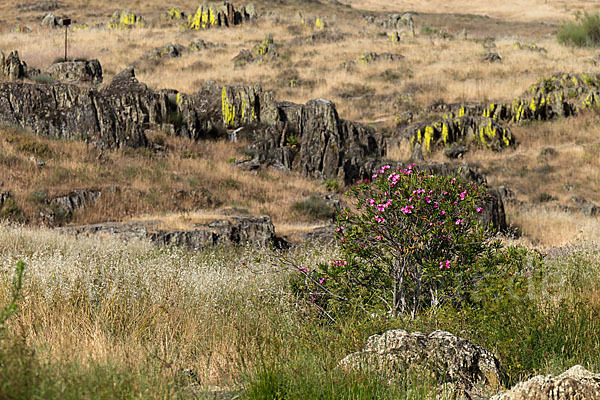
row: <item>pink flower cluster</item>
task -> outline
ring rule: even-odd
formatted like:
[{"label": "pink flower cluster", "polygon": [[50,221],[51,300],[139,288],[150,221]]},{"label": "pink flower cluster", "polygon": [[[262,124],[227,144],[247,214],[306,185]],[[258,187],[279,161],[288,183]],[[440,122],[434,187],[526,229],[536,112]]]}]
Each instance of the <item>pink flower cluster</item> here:
[{"label": "pink flower cluster", "polygon": [[409,205],[402,208],[401,207],[401,211],[405,214],[410,214],[414,208],[414,206],[413,205]]},{"label": "pink flower cluster", "polygon": [[346,266],[348,264],[346,260],[334,260],[333,263],[333,265],[340,267],[342,266]]},{"label": "pink flower cluster", "polygon": [[341,232],[345,230],[345,227],[341,226],[341,227],[336,228],[336,232]]},{"label": "pink flower cluster", "polygon": [[440,269],[449,269],[451,265],[451,264],[450,260],[446,260],[444,261],[440,261]]},{"label": "pink flower cluster", "polygon": [[376,207],[378,211],[383,212],[387,207],[391,206],[392,202],[393,201],[389,200],[385,203],[382,203],[377,205]]},{"label": "pink flower cluster", "polygon": [[464,200],[467,194],[467,191],[464,191],[459,194],[461,202],[463,200]]},{"label": "pink flower cluster", "polygon": [[383,217],[379,216],[375,216],[376,223],[377,222],[382,224],[386,222],[386,221]]}]

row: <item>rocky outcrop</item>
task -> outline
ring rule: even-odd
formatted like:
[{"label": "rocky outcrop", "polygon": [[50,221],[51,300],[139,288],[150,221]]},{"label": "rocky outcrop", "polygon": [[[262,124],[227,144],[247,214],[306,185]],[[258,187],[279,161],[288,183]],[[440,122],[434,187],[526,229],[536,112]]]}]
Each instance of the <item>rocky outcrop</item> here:
[{"label": "rocky outcrop", "polygon": [[8,191],[0,191],[0,209],[2,209],[3,208],[5,203],[7,203],[9,199],[12,199],[12,194]]},{"label": "rocky outcrop", "polygon": [[129,10],[125,9],[121,11],[115,11],[112,15],[110,20],[108,24],[108,29],[122,29],[141,28],[145,27],[146,24],[142,16],[134,13]]},{"label": "rocky outcrop", "polygon": [[46,85],[25,83],[0,83],[0,122],[20,126],[42,136],[88,140],[103,148],[138,147],[149,144],[145,132],[148,128],[167,129],[175,135],[196,139],[219,136],[224,137],[229,133],[231,139],[243,136],[251,142],[248,151],[262,164],[278,163],[285,168],[298,171],[306,176],[338,179],[345,183],[368,175],[371,167],[365,165],[365,159],[383,157],[385,150],[384,139],[371,128],[357,123],[340,119],[333,103],[322,99],[313,100],[304,105],[276,101],[271,92],[264,91],[258,86],[232,86],[220,87],[208,81],[197,93],[189,95],[172,90],[154,92],[136,79],[133,68],[129,68],[116,75],[106,88],[101,89],[58,83]]},{"label": "rocky outcrop", "polygon": [[257,44],[250,50],[242,49],[237,56],[232,59],[235,67],[238,68],[245,66],[246,64],[258,62],[271,61],[275,59],[279,56],[272,36],[268,35],[263,41]]},{"label": "rocky outcrop", "polygon": [[380,54],[368,51],[367,51],[360,55],[359,62],[366,64],[369,64],[378,61],[399,61],[405,58],[401,54],[383,53]]},{"label": "rocky outcrop", "polygon": [[[430,121],[398,126],[399,136],[407,139],[414,143],[421,143],[425,150],[432,151],[437,147],[442,148],[455,143],[483,145],[497,150],[514,145],[515,141],[510,130],[510,124],[533,120],[545,121],[561,117],[569,117],[577,114],[586,109],[592,109],[600,105],[600,74],[556,74],[533,85],[520,97],[509,103],[491,103],[487,105],[475,104],[437,104],[423,110],[422,116]],[[431,114],[443,113],[442,117],[431,123]]]},{"label": "rocky outcrop", "polygon": [[206,225],[201,229],[197,229],[182,231],[168,231],[160,230],[150,235],[150,240],[163,245],[174,245],[183,246],[192,249],[200,249],[210,245],[232,244],[241,245],[248,243],[261,246],[268,246],[276,244],[282,244],[281,239],[276,238],[274,227],[269,217],[264,216],[262,217],[232,217],[231,219],[217,220]]},{"label": "rocky outcrop", "polygon": [[600,207],[594,203],[580,196],[571,197],[571,201],[575,204],[575,209],[579,211],[586,216],[596,216],[600,215]]},{"label": "rocky outcrop", "polygon": [[480,58],[482,62],[496,63],[501,62],[502,62],[502,58],[498,53],[494,52],[489,52],[491,53],[486,53],[481,56]]},{"label": "rocky outcrop", "polygon": [[428,335],[418,332],[409,332],[402,330],[392,330],[379,335],[369,337],[365,348],[358,352],[350,354],[339,363],[341,367],[356,369],[366,369],[382,375],[392,381],[400,378],[407,373],[413,373],[431,375],[438,381],[447,384],[453,384],[455,393],[458,398],[468,399],[493,393],[504,386],[507,380],[498,360],[492,353],[464,339],[444,331],[435,331]]},{"label": "rocky outcrop", "polygon": [[193,30],[208,29],[214,27],[231,27],[235,25],[239,25],[251,19],[256,17],[256,13],[254,5],[250,4],[241,7],[237,9],[229,2],[225,2],[222,6],[216,6],[204,4],[200,5],[194,14],[189,17],[187,27]]},{"label": "rocky outcrop", "polygon": [[514,44],[514,48],[520,50],[527,50],[533,52],[537,52],[546,54],[547,50],[544,48],[537,45],[533,43],[523,43],[517,42]]},{"label": "rocky outcrop", "polygon": [[241,245],[250,244],[260,246],[286,247],[287,243],[282,239],[276,236],[273,224],[268,216],[257,217],[239,216],[214,220],[204,224],[195,224],[184,230],[174,230],[163,228],[161,221],[138,221],[119,223],[114,222],[74,227],[59,228],[60,231],[80,236],[101,235],[116,235],[126,240],[134,238],[141,239],[147,239],[160,245],[169,246],[181,246],[195,250],[217,245]]},{"label": "rocky outcrop", "polygon": [[53,64],[46,70],[45,74],[58,81],[70,83],[85,83],[98,84],[102,83],[102,68],[98,60],[94,59],[95,60],[82,60],[58,62]]},{"label": "rocky outcrop", "polygon": [[406,12],[402,14],[395,13],[380,17],[370,15],[363,17],[367,22],[373,24],[380,26],[386,29],[391,29],[399,31],[399,34],[403,36],[415,36],[415,26],[413,17],[417,15],[415,12]]},{"label": "rocky outcrop", "polygon": [[510,390],[504,393],[491,397],[491,400],[585,400],[600,399],[600,374],[595,374],[587,370],[580,365],[576,365],[557,377],[549,376],[537,376],[525,382],[519,383]]},{"label": "rocky outcrop", "polygon": [[368,159],[384,156],[385,146],[382,137],[371,128],[357,123],[340,119],[333,103],[323,99],[316,99],[302,105],[286,102],[277,104],[279,123],[268,129],[250,132],[251,142],[246,152],[262,164],[276,164],[288,169],[298,171],[305,176],[327,179],[333,178],[345,183],[349,183],[359,178],[368,176],[372,169]]},{"label": "rocky outcrop", "polygon": [[75,211],[85,207],[91,205],[97,201],[101,195],[101,190],[77,189],[63,195],[57,196],[49,200],[48,204],[55,207],[59,207],[67,217],[72,216]]},{"label": "rocky outcrop", "polygon": [[432,123],[415,123],[404,129],[403,137],[409,139],[411,144],[420,143],[424,151],[431,152],[439,147],[443,147],[457,143],[468,145],[474,143],[497,150],[513,145],[515,141],[509,128],[501,124],[494,119],[489,117],[477,116],[474,117],[465,115],[457,116],[450,114],[440,121]]},{"label": "rocky outcrop", "polygon": [[153,124],[160,123],[166,119],[167,109],[167,100],[166,95],[149,90],[145,85],[138,82],[132,70],[128,69],[117,75],[107,87],[100,91],[70,84],[58,83],[49,85],[22,83],[0,83],[0,122],[16,125],[30,130],[38,135],[59,138],[82,139],[89,140],[101,147],[117,147],[126,146],[137,147],[145,145],[148,141],[143,131]]},{"label": "rocky outcrop", "polygon": [[17,80],[22,78],[26,76],[26,64],[20,60],[19,55],[17,51],[10,52],[7,57],[1,50],[0,52],[0,72],[2,75],[10,80]]}]

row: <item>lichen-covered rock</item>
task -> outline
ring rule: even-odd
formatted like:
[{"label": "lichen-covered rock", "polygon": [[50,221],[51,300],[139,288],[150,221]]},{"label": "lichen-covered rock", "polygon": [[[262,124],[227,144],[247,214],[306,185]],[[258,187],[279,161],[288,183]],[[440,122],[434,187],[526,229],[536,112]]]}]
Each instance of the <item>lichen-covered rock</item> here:
[{"label": "lichen-covered rock", "polygon": [[188,48],[192,51],[198,52],[207,49],[213,48],[217,46],[217,44],[211,42],[207,42],[202,39],[197,39],[189,44]]},{"label": "lichen-covered rock", "polygon": [[277,47],[274,42],[272,35],[267,35],[267,37],[262,41],[254,46],[250,51],[242,49],[238,55],[232,59],[236,68],[240,68],[250,63],[266,61],[271,61],[275,59],[279,56],[277,52]]},{"label": "lichen-covered rock", "polygon": [[580,365],[576,365],[557,377],[550,376],[536,376],[525,382],[519,383],[510,390],[504,393],[491,397],[491,400],[587,400],[600,399],[600,374],[595,374],[587,370]]},{"label": "lichen-covered rock", "polygon": [[187,17],[185,13],[178,7],[174,7],[169,10],[163,14],[161,15],[161,19],[171,21],[181,21],[186,19]]},{"label": "lichen-covered rock", "polygon": [[230,2],[225,2],[223,6],[216,7],[205,4],[200,5],[194,14],[188,17],[187,27],[193,30],[208,29],[212,27],[229,27],[240,24],[256,16],[256,11],[253,5],[249,5],[250,13],[244,6],[237,10]]},{"label": "lichen-covered rock", "polygon": [[102,147],[119,147],[124,146],[139,147],[148,143],[143,131],[151,124],[159,123],[164,120],[167,112],[166,106],[167,100],[165,95],[152,92],[144,85],[138,82],[134,75],[133,70],[129,69],[117,75],[107,87],[101,91],[90,88],[61,83],[48,85],[12,82],[0,84],[0,121],[28,129],[38,135],[59,138],[82,139],[90,140]]},{"label": "lichen-covered rock", "polygon": [[392,330],[379,335],[374,335],[369,338],[365,347],[360,351],[349,355],[339,363],[341,367],[356,369],[366,369],[378,373],[392,381],[401,378],[407,371],[429,375],[441,382],[455,384],[456,395],[469,399],[476,395],[481,396],[496,392],[506,384],[506,376],[500,365],[499,360],[490,352],[448,332],[442,331],[435,331],[428,335],[418,332],[409,332],[402,330]]},{"label": "lichen-covered rock", "polygon": [[367,64],[378,61],[399,61],[405,58],[400,54],[384,53],[378,54],[370,51],[366,51],[359,57],[359,62]]},{"label": "lichen-covered rock", "polygon": [[524,43],[516,42],[514,45],[515,48],[519,50],[526,50],[534,52],[545,53],[543,54],[548,53],[546,49],[537,45],[533,43]]},{"label": "lichen-covered rock", "polygon": [[464,115],[456,117],[452,114],[448,114],[443,120],[429,124],[425,123],[417,123],[410,125],[404,129],[403,137],[409,139],[413,145],[417,143],[421,144],[424,151],[431,152],[438,147],[443,147],[457,143],[466,144],[476,143],[483,146],[497,150],[513,145],[515,142],[510,129],[493,118],[489,117],[475,117]]},{"label": "lichen-covered rock", "polygon": [[259,85],[254,87],[240,86],[226,86],[221,89],[222,110],[223,122],[226,128],[237,128],[241,126],[255,124],[259,122],[268,125],[275,124],[278,120],[277,105],[270,92],[263,92]]},{"label": "lichen-covered rock", "polygon": [[112,15],[108,25],[109,29],[122,29],[141,28],[145,27],[146,24],[142,16],[125,9],[120,12],[116,10]]},{"label": "lichen-covered rock", "polygon": [[102,68],[100,62],[95,59],[93,60],[69,61],[54,63],[46,70],[46,74],[56,80],[69,83],[87,83],[98,84],[102,83]]},{"label": "lichen-covered rock", "polygon": [[2,75],[10,80],[17,80],[25,77],[26,69],[26,64],[20,60],[19,56],[18,51],[11,51],[7,57],[1,50],[0,52],[0,71]]},{"label": "lichen-covered rock", "polygon": [[373,167],[368,162],[383,156],[385,149],[383,137],[368,126],[340,119],[333,103],[323,99],[313,100],[304,105],[277,102],[270,91],[264,91],[258,86],[232,86],[220,87],[208,81],[197,93],[189,95],[172,90],[152,91],[136,79],[133,68],[128,68],[115,76],[109,85],[100,90],[94,88],[61,83],[48,84],[12,83],[0,83],[0,122],[23,127],[38,135],[54,137],[87,140],[102,148],[139,147],[149,143],[145,133],[147,129],[166,129],[174,135],[188,137],[195,140],[210,137],[236,137],[241,127],[247,133],[246,138],[251,142],[250,149],[261,164],[298,171],[306,176],[337,179],[346,183],[369,175]]},{"label": "lichen-covered rock", "polygon": [[400,137],[407,138],[413,143],[422,143],[425,150],[432,151],[436,148],[458,143],[464,144],[475,143],[498,150],[515,144],[509,124],[533,120],[546,121],[561,117],[569,117],[577,114],[586,109],[597,109],[600,105],[600,74],[555,74],[549,78],[541,80],[532,86],[521,96],[510,103],[470,104],[437,104],[424,110],[425,117],[431,113],[444,113],[443,117],[434,122],[419,122],[406,126],[399,126]]}]

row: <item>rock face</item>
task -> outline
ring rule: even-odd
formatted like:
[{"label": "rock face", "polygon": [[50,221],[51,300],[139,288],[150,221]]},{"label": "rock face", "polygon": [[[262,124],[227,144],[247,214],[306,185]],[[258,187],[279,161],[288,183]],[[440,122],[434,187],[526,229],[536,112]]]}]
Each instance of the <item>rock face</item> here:
[{"label": "rock face", "polygon": [[333,103],[324,99],[310,100],[304,106],[287,102],[277,104],[280,122],[277,126],[251,134],[252,140],[246,152],[263,163],[281,165],[288,169],[298,171],[305,176],[328,179],[336,179],[347,184],[359,178],[368,176],[372,169],[368,157],[382,157],[385,152],[385,145],[382,137],[376,133],[373,129],[357,123],[340,119]]},{"label": "rock face", "polygon": [[25,77],[26,67],[25,63],[21,62],[19,55],[17,51],[12,52],[7,56],[2,52],[0,50],[0,72],[2,75],[10,80],[17,80]]},{"label": "rock face", "polygon": [[378,61],[399,61],[405,58],[401,54],[383,53],[380,54],[368,51],[362,53],[359,60],[361,63],[368,64]]},{"label": "rock face", "polygon": [[470,398],[496,392],[505,385],[506,376],[501,367],[498,359],[488,351],[448,332],[442,331],[435,331],[428,335],[418,332],[409,332],[402,330],[392,330],[379,335],[374,335],[369,338],[364,349],[358,352],[350,354],[340,362],[341,366],[348,368],[366,368],[382,374],[388,379],[393,380],[402,376],[405,372],[410,371],[422,374],[430,374],[439,381],[455,384],[457,394],[463,394],[462,398]]},{"label": "rock face", "polygon": [[383,17],[365,16],[365,20],[369,23],[378,25],[386,29],[393,29],[399,31],[399,34],[403,36],[408,36],[415,37],[415,26],[413,17],[417,15],[415,12],[406,12],[402,14],[394,13]]},{"label": "rock face", "polygon": [[160,221],[139,221],[123,223],[106,223],[73,227],[59,228],[60,231],[72,234],[85,236],[94,235],[116,235],[126,240],[134,238],[142,239],[146,238],[160,245],[169,246],[173,245],[182,246],[194,250],[216,245],[241,245],[250,244],[262,246],[286,247],[286,242],[276,236],[273,224],[268,216],[256,217],[234,216],[229,218],[214,220],[205,224],[195,224],[186,230],[170,230],[162,228]]},{"label": "rock face", "polygon": [[197,229],[186,231],[166,231],[160,230],[150,235],[150,240],[157,243],[165,245],[178,245],[193,249],[199,249],[210,245],[231,244],[243,245],[249,243],[261,246],[267,246],[279,243],[281,240],[275,237],[274,227],[269,217],[265,216],[261,217],[233,217],[229,220],[219,220],[211,222],[201,229]]},{"label": "rock face", "polygon": [[117,75],[107,87],[102,90],[62,83],[45,85],[25,83],[0,83],[0,122],[20,126],[42,136],[88,140],[103,148],[134,147],[146,146],[148,142],[145,131],[151,128],[159,129],[168,127],[173,134],[196,139],[211,137],[225,137],[228,129],[232,131],[229,138],[235,139],[241,127],[251,143],[249,152],[263,164],[277,163],[284,168],[298,171],[307,177],[334,178],[347,183],[358,178],[367,176],[371,168],[364,164],[366,159],[382,157],[385,151],[384,138],[369,127],[339,118],[334,104],[321,98],[302,105],[276,101],[271,92],[263,91],[260,87],[236,86],[219,87],[212,83],[207,83],[197,93],[190,95],[169,90],[154,92],[136,79],[133,68],[128,68]]},{"label": "rock face", "polygon": [[193,30],[208,29],[212,27],[230,27],[241,24],[256,16],[254,5],[250,4],[245,7],[237,9],[229,2],[225,2],[222,6],[211,6],[204,4],[199,6],[195,14],[190,16],[188,22],[187,27]]},{"label": "rock face", "polygon": [[537,376],[525,382],[521,382],[507,392],[492,397],[490,400],[585,400],[600,399],[600,374],[595,374],[587,370],[580,365],[576,365],[557,377],[547,376]]},{"label": "rock face", "polygon": [[83,208],[96,202],[101,195],[101,190],[76,189],[65,195],[55,197],[49,201],[49,204],[53,206],[60,207],[66,216],[69,217],[78,209]]},{"label": "rock face", "polygon": [[[498,150],[515,144],[509,125],[531,120],[543,121],[576,115],[583,110],[595,107],[600,103],[600,74],[556,74],[533,85],[520,97],[507,104],[491,103],[487,105],[475,104],[438,104],[424,110],[423,117],[428,119],[428,122],[418,122],[408,125],[398,126],[399,136],[407,139],[414,143],[421,143],[426,150],[432,151],[437,147],[443,147],[454,143],[467,144],[474,143]],[[433,122],[430,122],[432,113],[443,113],[443,117]]]},{"label": "rock face", "polygon": [[125,9],[120,12],[116,11],[112,14],[111,18],[108,24],[108,29],[121,29],[142,28],[146,25],[144,20],[142,16],[134,13],[126,9]]},{"label": "rock face", "polygon": [[94,59],[94,60],[69,61],[52,64],[46,71],[46,74],[59,81],[70,83],[87,83],[98,84],[102,83],[102,68],[98,60]]},{"label": "rock face", "polygon": [[237,56],[232,59],[236,68],[242,67],[249,63],[271,61],[275,59],[279,56],[272,36],[268,35],[263,41],[257,44],[250,50],[243,49]]}]

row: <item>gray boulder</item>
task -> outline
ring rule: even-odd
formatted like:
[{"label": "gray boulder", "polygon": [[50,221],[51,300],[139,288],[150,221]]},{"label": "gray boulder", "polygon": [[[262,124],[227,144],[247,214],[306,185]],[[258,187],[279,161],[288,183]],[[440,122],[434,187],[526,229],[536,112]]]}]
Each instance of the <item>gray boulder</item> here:
[{"label": "gray boulder", "polygon": [[491,397],[491,400],[587,400],[600,399],[600,374],[595,374],[587,370],[580,365],[576,365],[557,377],[549,376],[536,376],[525,382],[519,383],[510,390],[504,393]]},{"label": "gray boulder", "polygon": [[70,83],[87,83],[98,84],[102,83],[102,68],[98,59],[91,60],[65,61],[52,64],[46,71],[46,75],[51,76],[54,80]]},{"label": "gray boulder", "polygon": [[243,245],[250,244],[260,246],[274,246],[280,248],[288,246],[286,242],[276,236],[273,224],[268,216],[257,217],[243,216],[234,216],[215,220],[203,224],[196,224],[185,230],[177,230],[165,229],[160,221],[137,221],[122,223],[113,222],[73,227],[59,228],[60,231],[80,236],[101,235],[114,235],[126,240],[135,239],[147,239],[162,246],[180,246],[195,250],[217,245]]},{"label": "gray boulder", "polygon": [[470,399],[476,396],[484,396],[496,392],[506,384],[507,378],[501,367],[498,359],[488,351],[448,332],[442,331],[435,331],[428,335],[418,332],[409,332],[402,330],[392,330],[379,335],[374,335],[369,338],[365,347],[360,351],[349,355],[340,361],[339,365],[346,368],[357,369],[366,369],[383,376],[392,382],[408,372],[428,375],[440,382],[453,385],[457,398]]}]

